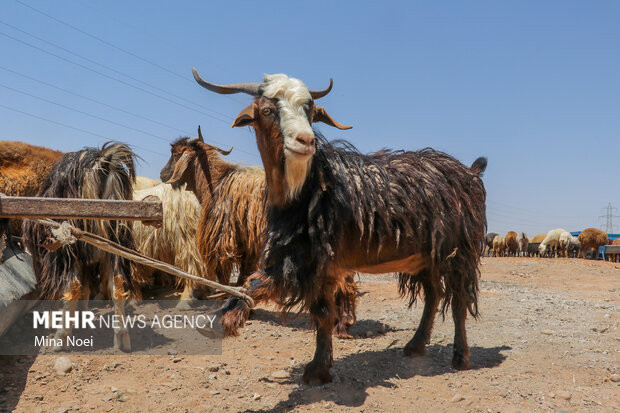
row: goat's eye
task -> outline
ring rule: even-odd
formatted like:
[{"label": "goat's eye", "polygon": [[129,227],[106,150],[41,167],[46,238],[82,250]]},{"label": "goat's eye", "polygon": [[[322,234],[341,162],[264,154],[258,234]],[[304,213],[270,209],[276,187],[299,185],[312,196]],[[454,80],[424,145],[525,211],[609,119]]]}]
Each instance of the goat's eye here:
[{"label": "goat's eye", "polygon": [[272,109],[268,107],[264,108],[262,110],[263,115],[266,116],[270,115],[272,113]]}]

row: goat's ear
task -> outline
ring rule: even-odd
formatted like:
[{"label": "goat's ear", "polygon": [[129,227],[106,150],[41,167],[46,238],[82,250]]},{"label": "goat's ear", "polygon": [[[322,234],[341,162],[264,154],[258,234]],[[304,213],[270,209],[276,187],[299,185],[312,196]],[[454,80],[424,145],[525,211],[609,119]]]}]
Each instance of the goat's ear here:
[{"label": "goat's ear", "polygon": [[171,177],[167,180],[166,184],[181,184],[185,182],[178,182],[181,181],[185,172],[190,166],[190,162],[193,157],[189,153],[184,153],[175,163],[173,172]]},{"label": "goat's ear", "polygon": [[252,103],[252,104],[241,111],[233,123],[231,127],[240,127],[247,126],[253,123],[256,119],[258,111],[258,106],[256,103]]},{"label": "goat's ear", "polygon": [[336,121],[327,113],[323,107],[316,106],[314,110],[313,118],[313,122],[322,122],[329,125],[337,128],[343,130],[352,128],[352,126],[347,126],[340,123]]}]

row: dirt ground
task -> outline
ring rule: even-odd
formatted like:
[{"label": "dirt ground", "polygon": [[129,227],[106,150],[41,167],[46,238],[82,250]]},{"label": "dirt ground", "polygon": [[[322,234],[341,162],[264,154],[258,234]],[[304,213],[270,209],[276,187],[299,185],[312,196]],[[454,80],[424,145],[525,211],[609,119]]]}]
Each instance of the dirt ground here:
[{"label": "dirt ground", "polygon": [[314,335],[305,316],[282,323],[272,308],[256,310],[241,337],[224,340],[222,356],[71,356],[74,370],[63,376],[56,374],[53,366],[57,356],[41,355],[34,357],[0,357],[0,411],[39,412],[101,412],[306,411],[397,412],[420,411],[472,411],[476,412],[535,411],[620,411],[620,264],[570,259],[483,258],[482,268],[480,320],[467,320],[472,370],[461,372],[451,369],[453,324],[450,317],[438,318],[426,357],[404,358],[402,348],[412,336],[421,315],[422,305],[410,310],[396,292],[396,281],[390,276],[362,277],[357,324],[353,328],[354,339],[334,339],[334,383],[313,387],[301,384],[303,365],[311,359],[314,348]]}]

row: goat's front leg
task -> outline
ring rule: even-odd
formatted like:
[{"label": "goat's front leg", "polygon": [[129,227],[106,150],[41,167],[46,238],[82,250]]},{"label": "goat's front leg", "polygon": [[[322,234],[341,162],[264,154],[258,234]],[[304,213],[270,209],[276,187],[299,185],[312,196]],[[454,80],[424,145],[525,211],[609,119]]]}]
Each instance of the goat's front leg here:
[{"label": "goat's front leg", "polygon": [[303,376],[303,381],[308,384],[320,384],[327,383],[332,381],[332,377],[329,371],[333,365],[332,331],[335,321],[335,316],[334,293],[327,294],[317,300],[311,305],[310,310],[311,316],[316,328],[316,345],[315,354],[313,360],[306,365]]},{"label": "goat's front leg", "polygon": [[[225,302],[224,306],[214,313],[215,317],[220,320],[224,336],[239,336],[238,330],[244,326],[250,314],[251,309],[243,299],[237,298],[230,298]],[[275,296],[272,278],[262,272],[256,272],[246,279],[244,286],[246,290],[245,293],[251,297],[256,305],[262,302],[269,301],[275,301]],[[209,329],[198,329],[198,332],[210,338],[213,338],[213,332]]]},{"label": "goat's front leg", "polygon": [[53,351],[60,351],[65,347],[67,338],[72,335],[72,323],[66,319],[67,315],[68,315],[75,320],[77,316],[76,310],[78,309],[78,301],[82,296],[82,286],[80,282],[76,280],[70,282],[69,286],[65,291],[63,298],[64,301],[63,306],[63,315],[62,320],[63,326],[56,330],[53,339],[54,344],[51,349]]}]

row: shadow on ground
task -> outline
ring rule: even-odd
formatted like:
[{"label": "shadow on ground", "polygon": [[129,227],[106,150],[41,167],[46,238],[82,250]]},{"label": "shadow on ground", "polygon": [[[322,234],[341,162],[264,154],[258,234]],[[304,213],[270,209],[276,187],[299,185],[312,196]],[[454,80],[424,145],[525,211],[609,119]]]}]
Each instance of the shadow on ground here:
[{"label": "shadow on ground", "polygon": [[[402,349],[398,348],[373,351],[366,351],[350,355],[336,361],[332,372],[335,382],[319,386],[310,386],[302,384],[290,393],[287,400],[283,400],[269,410],[245,410],[249,412],[276,412],[289,411],[296,406],[307,405],[322,401],[331,401],[337,405],[349,407],[358,407],[363,405],[368,395],[367,389],[375,387],[383,387],[394,388],[399,386],[398,381],[416,376],[436,376],[456,373],[450,366],[452,354],[452,345],[429,345],[427,355],[413,358],[403,356]],[[487,348],[479,347],[471,347],[471,354],[472,370],[498,367],[506,358],[502,351],[511,350],[509,346]],[[304,367],[300,366],[291,371],[292,378],[288,383],[301,383],[301,377]]]},{"label": "shadow on ground", "polygon": [[[292,329],[309,330],[314,330],[308,313],[304,313],[297,315],[293,314],[289,314],[284,318],[281,312],[277,312],[261,309],[253,309],[249,319],[249,321],[255,320],[285,327]],[[350,328],[350,334],[354,337],[367,337],[367,332],[371,332],[374,337],[381,329],[383,332],[398,331],[402,329],[397,329],[378,321],[365,319],[359,320]]]}]

